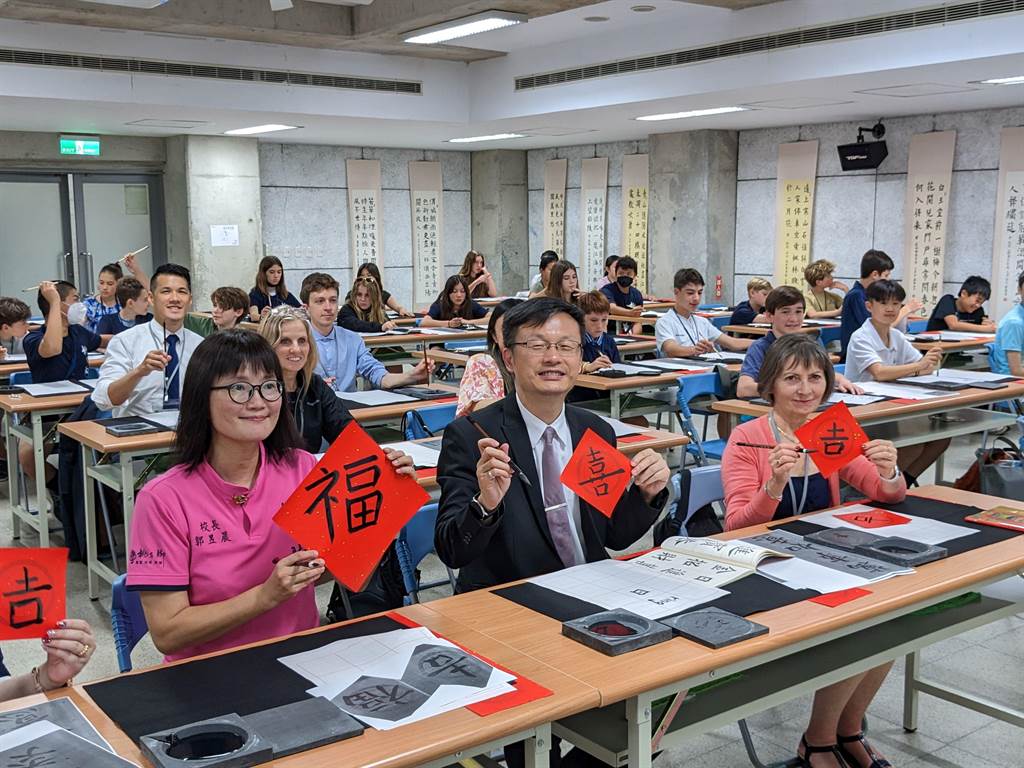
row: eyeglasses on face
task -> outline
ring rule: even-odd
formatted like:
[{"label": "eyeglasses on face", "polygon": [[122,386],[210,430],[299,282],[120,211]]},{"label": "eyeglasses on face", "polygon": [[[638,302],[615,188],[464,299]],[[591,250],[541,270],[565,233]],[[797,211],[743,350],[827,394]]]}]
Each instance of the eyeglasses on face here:
[{"label": "eyeglasses on face", "polygon": [[524,348],[529,354],[537,356],[542,355],[552,348],[561,356],[566,357],[570,357],[579,354],[582,348],[582,344],[578,342],[566,340],[555,342],[548,342],[536,339],[524,342],[514,342],[509,346],[519,346]]},{"label": "eyeglasses on face", "polygon": [[273,402],[279,400],[283,393],[283,383],[278,380],[267,380],[258,385],[254,385],[247,382],[235,382],[231,384],[211,387],[212,390],[226,390],[231,400],[240,405],[248,403],[256,392],[258,391],[265,402]]}]

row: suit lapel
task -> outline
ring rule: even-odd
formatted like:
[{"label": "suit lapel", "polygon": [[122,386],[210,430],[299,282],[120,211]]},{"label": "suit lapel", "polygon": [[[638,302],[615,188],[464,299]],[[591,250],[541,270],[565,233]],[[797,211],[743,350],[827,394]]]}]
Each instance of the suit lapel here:
[{"label": "suit lapel", "polygon": [[[520,467],[530,480],[531,485],[523,488],[538,527],[553,552],[557,554],[547,521],[542,495],[539,472],[535,462],[530,438],[514,395],[508,395],[502,403],[503,417],[502,431],[505,439],[508,443],[512,460]],[[514,477],[512,482],[525,486],[521,479]]]}]

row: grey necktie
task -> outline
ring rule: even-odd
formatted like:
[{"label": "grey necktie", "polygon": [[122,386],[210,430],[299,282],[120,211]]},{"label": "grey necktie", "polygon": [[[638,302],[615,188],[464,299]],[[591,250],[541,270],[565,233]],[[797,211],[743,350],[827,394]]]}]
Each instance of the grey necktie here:
[{"label": "grey necktie", "polygon": [[544,446],[542,454],[543,498],[549,528],[557,553],[566,567],[577,565],[564,490],[560,479],[561,469],[553,443],[558,438],[554,429],[548,426],[543,433]]}]

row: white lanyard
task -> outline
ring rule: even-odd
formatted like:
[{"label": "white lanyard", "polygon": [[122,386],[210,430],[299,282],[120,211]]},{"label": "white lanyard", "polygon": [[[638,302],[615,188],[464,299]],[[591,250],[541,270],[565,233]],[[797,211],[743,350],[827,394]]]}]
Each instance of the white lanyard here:
[{"label": "white lanyard", "polygon": [[[796,492],[793,484],[792,477],[787,479],[787,484],[791,497],[793,512],[794,517],[802,514],[804,508],[807,500],[809,481],[807,473],[809,461],[809,455],[804,452],[804,467],[803,465],[804,479],[802,493],[798,507],[797,505]],[[768,418],[770,427],[777,442],[781,441],[782,437],[781,432],[776,423],[773,411],[770,411]]]}]

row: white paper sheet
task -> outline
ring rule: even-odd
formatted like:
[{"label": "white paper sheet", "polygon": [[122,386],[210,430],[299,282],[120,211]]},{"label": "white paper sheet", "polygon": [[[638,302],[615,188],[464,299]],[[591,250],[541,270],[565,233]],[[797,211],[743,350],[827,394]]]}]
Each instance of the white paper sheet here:
[{"label": "white paper sheet", "polygon": [[771,549],[753,544],[747,541],[728,540],[706,537],[672,536],[662,542],[662,548],[684,555],[692,555],[736,563],[753,569],[764,559],[778,556],[779,553]]},{"label": "white paper sheet", "polygon": [[[854,553],[850,553],[806,541],[803,537],[784,530],[773,530],[744,540],[775,550],[824,569],[816,578],[822,579],[819,583],[812,582],[803,585],[822,592],[832,591],[843,588],[834,586],[831,576],[824,571],[831,571],[856,579],[861,579],[863,583],[873,583],[913,572],[914,568],[906,568]],[[767,561],[757,569],[769,574],[789,573],[791,579],[794,571],[778,565],[775,561]],[[803,574],[814,575],[811,571],[800,569]]]},{"label": "white paper sheet", "polygon": [[[59,759],[67,760],[69,765],[123,766],[129,768],[138,766],[117,755],[111,750],[106,750],[79,736],[48,721],[44,720],[33,723],[0,736],[0,765],[21,766],[25,767],[62,764]],[[60,733],[74,744],[73,754],[59,754],[56,761],[40,762],[38,756],[34,759],[30,757],[28,761],[14,760],[15,755],[5,755],[9,750],[13,750],[54,733]]]},{"label": "white paper sheet", "polygon": [[344,400],[358,403],[365,406],[376,406],[400,403],[420,402],[417,399],[400,393],[395,393],[384,390],[362,390],[364,391],[344,392],[336,392],[337,396]]},{"label": "white paper sheet", "polygon": [[745,359],[745,353],[729,352],[720,351],[716,352],[704,353],[698,356],[703,360],[730,363],[740,362],[741,364]]},{"label": "white paper sheet", "polygon": [[412,457],[414,463],[416,467],[436,467],[439,459],[439,451],[433,448],[417,442],[411,441],[400,441],[402,442],[387,443],[382,446],[402,451]]},{"label": "white paper sheet", "polygon": [[27,362],[27,355],[23,353],[19,354],[13,353],[8,353],[1,358],[0,359],[0,364],[18,363]]},{"label": "white paper sheet", "polygon": [[803,326],[837,327],[841,325],[841,321],[826,319],[805,319],[803,322]]},{"label": "white paper sheet", "polygon": [[415,332],[428,335],[438,335],[442,336],[465,332],[473,329],[459,328],[427,327],[418,327]]},{"label": "white paper sheet", "polygon": [[[897,536],[928,545],[940,545],[945,542],[979,532],[975,529],[915,516],[897,513],[909,519],[908,523],[890,526],[869,528],[867,532],[881,536]],[[806,521],[830,528],[846,527],[856,529],[861,528],[855,522],[839,519],[836,515],[868,512],[876,508],[866,505],[852,505],[845,507],[821,512],[804,517]]]},{"label": "white paper sheet", "polygon": [[33,723],[31,718],[36,717],[35,723],[43,723],[57,729],[62,728],[95,744],[107,751],[113,753],[114,749],[85,716],[73,700],[65,697],[42,703],[0,713],[0,734],[8,734],[19,728],[24,728]]},{"label": "white paper sheet", "polygon": [[938,334],[943,341],[952,341],[973,340],[981,338],[988,339],[994,339],[996,333],[972,332],[942,331]]},{"label": "white paper sheet", "polygon": [[867,405],[884,400],[884,397],[880,395],[857,395],[846,393],[834,392],[828,397],[827,403],[834,403],[843,402],[850,406]]},{"label": "white paper sheet", "polygon": [[602,419],[612,426],[615,433],[616,438],[632,435],[639,434],[644,430],[640,427],[615,419],[598,414]]},{"label": "white paper sheet", "polygon": [[82,385],[80,382],[68,381],[59,381],[57,382],[19,385],[28,394],[35,397],[69,394],[80,394],[89,390],[90,388]]},{"label": "white paper sheet", "polygon": [[752,569],[718,561],[677,553],[662,549],[658,549],[628,561],[633,567],[642,568],[661,576],[704,585],[711,587],[721,587],[751,573]]},{"label": "white paper sheet", "polygon": [[759,573],[795,589],[813,589],[825,594],[832,592],[864,586],[868,584],[868,580],[828,568],[796,558],[785,560],[777,560],[766,563],[757,569]]},{"label": "white paper sheet", "polygon": [[903,399],[923,400],[944,397],[950,397],[952,393],[932,390],[912,385],[903,385],[871,381],[857,383],[867,394]]},{"label": "white paper sheet", "polygon": [[165,410],[145,415],[145,419],[176,430],[180,413],[178,410]]},{"label": "white paper sheet", "polygon": [[706,365],[674,359],[657,359],[653,360],[642,360],[639,365],[664,371],[697,371],[710,372],[714,367]]},{"label": "white paper sheet", "polygon": [[646,367],[639,365],[635,365],[624,363],[615,363],[610,366],[600,369],[604,371],[609,370],[620,371],[628,375],[651,375],[660,372],[655,369]]},{"label": "white paper sheet", "polygon": [[925,384],[934,383],[953,383],[972,384],[978,382],[999,382],[1013,380],[1014,376],[984,371],[946,368],[940,370],[933,374],[923,375],[914,377],[914,381]]}]

